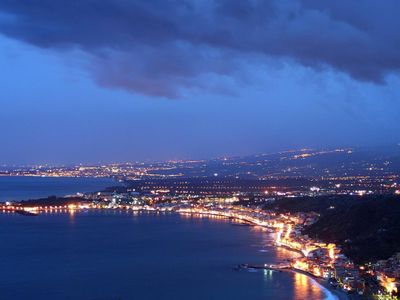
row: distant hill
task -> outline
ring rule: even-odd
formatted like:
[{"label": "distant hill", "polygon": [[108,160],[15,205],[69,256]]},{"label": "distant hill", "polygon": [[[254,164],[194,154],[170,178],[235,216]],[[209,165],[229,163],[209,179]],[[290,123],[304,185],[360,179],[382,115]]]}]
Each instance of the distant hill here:
[{"label": "distant hill", "polygon": [[[357,148],[319,149],[306,149],[280,152],[278,153],[253,155],[247,156],[222,158],[209,160],[186,162],[168,162],[169,168],[155,170],[153,174],[165,175],[178,174],[182,177],[208,177],[216,175],[223,177],[238,177],[248,179],[278,177],[325,177],[358,176],[381,176],[391,174],[400,174],[400,145],[389,145],[381,147]],[[154,167],[159,164],[153,164]]]}]

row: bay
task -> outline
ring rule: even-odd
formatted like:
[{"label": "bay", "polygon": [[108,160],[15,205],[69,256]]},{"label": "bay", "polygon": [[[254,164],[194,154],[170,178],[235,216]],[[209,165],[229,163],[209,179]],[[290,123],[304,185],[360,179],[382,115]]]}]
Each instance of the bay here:
[{"label": "bay", "polygon": [[273,263],[292,256],[291,252],[273,246],[271,234],[249,226],[235,226],[228,220],[218,220],[173,214],[137,213],[130,211],[91,211],[68,213],[43,213],[36,217],[27,217],[10,213],[0,214],[0,299],[120,300],[137,299],[198,299],[324,299],[329,296],[316,282],[305,275],[287,272],[234,270],[235,266],[242,263]]}]

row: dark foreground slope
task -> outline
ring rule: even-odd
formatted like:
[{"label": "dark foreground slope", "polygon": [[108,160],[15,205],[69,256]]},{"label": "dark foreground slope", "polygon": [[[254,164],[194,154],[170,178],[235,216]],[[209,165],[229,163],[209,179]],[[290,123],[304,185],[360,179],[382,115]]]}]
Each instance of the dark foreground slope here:
[{"label": "dark foreground slope", "polygon": [[344,196],[337,196],[333,197],[319,197],[295,199],[284,199],[277,201],[273,204],[273,208],[278,210],[295,212],[304,211],[315,211],[322,214],[318,221],[305,229],[304,233],[328,242],[334,242],[342,246],[344,253],[357,262],[364,262],[375,261],[381,259],[386,259],[395,253],[400,251],[400,197],[392,196],[370,196],[366,197]]}]

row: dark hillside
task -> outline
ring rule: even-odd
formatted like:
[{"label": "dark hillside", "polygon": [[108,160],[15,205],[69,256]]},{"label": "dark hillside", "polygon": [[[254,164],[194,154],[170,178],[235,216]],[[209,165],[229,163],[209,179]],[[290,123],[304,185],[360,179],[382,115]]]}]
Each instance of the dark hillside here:
[{"label": "dark hillside", "polygon": [[315,211],[321,214],[320,218],[317,222],[305,229],[304,233],[328,242],[334,242],[343,246],[344,253],[357,262],[362,262],[375,261],[381,259],[386,259],[396,252],[400,252],[400,197],[396,196],[371,196],[365,197],[338,196],[334,197],[321,197],[294,199],[283,199],[278,201],[274,204],[274,208],[283,211],[300,212]]}]

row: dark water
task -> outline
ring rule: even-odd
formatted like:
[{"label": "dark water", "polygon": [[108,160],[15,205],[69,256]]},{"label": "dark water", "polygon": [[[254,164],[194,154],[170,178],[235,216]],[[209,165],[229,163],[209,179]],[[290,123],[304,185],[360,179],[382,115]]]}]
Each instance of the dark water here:
[{"label": "dark water", "polygon": [[252,227],[234,225],[228,221],[204,218],[186,217],[175,214],[158,214],[109,211],[92,212],[42,214],[37,217],[26,217],[9,213],[0,214],[0,299],[38,299],[45,300],[82,299],[87,300],[148,299],[202,299],[318,299],[323,299],[327,297],[315,282],[304,275],[284,272],[263,272],[235,271],[231,268],[240,263],[272,263],[292,255],[290,252],[270,246],[271,236]]},{"label": "dark water", "polygon": [[91,192],[100,190],[110,186],[118,185],[118,182],[108,178],[83,178],[37,177],[0,177],[0,201],[33,199],[55,195],[56,196],[63,196],[69,194],[75,194],[78,192]]}]

